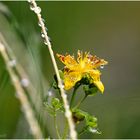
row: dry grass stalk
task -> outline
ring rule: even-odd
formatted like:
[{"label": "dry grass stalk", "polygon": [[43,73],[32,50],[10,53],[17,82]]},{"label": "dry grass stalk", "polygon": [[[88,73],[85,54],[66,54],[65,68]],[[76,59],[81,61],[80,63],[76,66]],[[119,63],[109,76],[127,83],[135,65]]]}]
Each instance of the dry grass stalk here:
[{"label": "dry grass stalk", "polygon": [[46,28],[41,15],[41,9],[37,4],[35,1],[36,0],[29,0],[27,1],[31,4],[30,5],[31,10],[33,10],[37,16],[39,22],[40,28],[41,26],[42,34],[44,35],[43,39],[44,38],[45,45],[49,46],[48,47],[48,48],[51,58],[54,68],[57,78],[58,82],[58,86],[60,89],[62,99],[64,104],[65,112],[65,116],[68,122],[70,134],[70,138],[74,140],[75,139],[77,139],[77,134],[75,129],[75,125],[72,118],[72,115],[69,105],[67,98],[67,96],[64,89],[64,86],[60,77],[59,72],[56,61],[54,56],[54,52],[53,52],[51,44],[47,33]]},{"label": "dry grass stalk", "polygon": [[22,88],[21,82],[19,78],[16,74],[14,70],[12,69],[14,68],[9,65],[9,62],[12,60],[10,59],[5,46],[4,45],[3,40],[0,40],[0,52],[5,62],[7,69],[8,72],[10,76],[16,91],[16,93],[21,104],[22,110],[23,108],[23,114],[24,112],[27,121],[30,127],[32,134],[34,137],[35,138],[43,138],[43,136],[39,125],[36,119],[32,108],[29,102],[23,87]]}]

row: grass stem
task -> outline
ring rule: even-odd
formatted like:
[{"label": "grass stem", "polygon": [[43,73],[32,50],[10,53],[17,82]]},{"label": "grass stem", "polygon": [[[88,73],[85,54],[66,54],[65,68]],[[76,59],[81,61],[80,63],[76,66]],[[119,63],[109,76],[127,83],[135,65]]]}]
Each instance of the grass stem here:
[{"label": "grass stem", "polygon": [[66,95],[62,81],[60,77],[59,71],[57,65],[54,55],[54,53],[52,49],[51,43],[48,36],[44,22],[41,15],[41,9],[37,4],[35,1],[36,0],[28,0],[29,3],[31,7],[31,10],[33,10],[37,16],[39,24],[40,28],[41,26],[41,31],[44,37],[43,38],[46,46],[47,44],[50,55],[53,65],[56,75],[58,82],[58,86],[60,90],[62,99],[63,101],[65,112],[65,116],[68,122],[69,129],[70,133],[70,138],[73,140],[77,139],[77,134],[75,129],[75,125],[72,118],[72,115],[69,105],[67,98],[67,95]]},{"label": "grass stem", "polygon": [[21,104],[23,111],[23,112],[25,115],[25,117],[30,127],[33,137],[37,139],[42,138],[43,138],[43,136],[39,125],[36,119],[32,108],[24,90],[22,86],[21,85],[20,79],[19,78],[16,74],[12,67],[9,65],[10,59],[6,50],[6,47],[4,45],[2,40],[0,40],[0,52],[5,62],[7,69],[8,72],[10,76],[16,91],[16,93],[18,96],[18,98]]}]

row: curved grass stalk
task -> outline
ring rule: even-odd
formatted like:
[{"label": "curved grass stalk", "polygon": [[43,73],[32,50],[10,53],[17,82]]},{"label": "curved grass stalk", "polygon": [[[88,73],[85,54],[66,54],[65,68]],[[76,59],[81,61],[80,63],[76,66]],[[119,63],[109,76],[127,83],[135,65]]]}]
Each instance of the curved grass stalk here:
[{"label": "curved grass stalk", "polygon": [[[36,91],[36,90],[32,83],[29,79],[30,79],[28,75],[20,63],[16,63],[17,58],[16,57],[14,53],[7,42],[5,40],[2,34],[0,32],[0,39],[4,45],[6,49],[7,54],[9,55],[11,60],[15,60],[15,64],[16,62],[15,68],[21,80],[22,79],[27,79],[29,82],[30,86],[27,86],[25,87],[29,94],[29,98],[30,98],[32,103],[35,104],[36,102],[36,100],[34,99]],[[42,100],[40,96],[38,96],[38,103],[40,103],[40,104],[39,106],[35,106],[35,110],[39,113],[40,109],[41,106],[42,108],[42,103],[41,105]],[[44,83],[44,78],[43,81]]]},{"label": "curved grass stalk", "polygon": [[36,0],[28,0],[28,1],[30,4],[30,9],[34,11],[37,16],[39,23],[39,25],[41,28],[44,40],[45,45],[49,46],[48,47],[48,48],[51,58],[53,65],[56,75],[58,82],[58,86],[60,90],[62,99],[64,104],[65,114],[65,116],[68,122],[70,134],[70,138],[74,140],[75,139],[77,139],[77,134],[75,129],[75,125],[72,118],[72,114],[70,108],[67,98],[67,96],[65,92],[63,84],[59,74],[59,72],[56,61],[54,56],[54,52],[53,52],[51,44],[47,33],[46,28],[41,15],[41,9],[37,4],[35,1]]},{"label": "curved grass stalk", "polygon": [[[5,46],[2,39],[1,41],[0,39],[0,52],[5,62],[7,69],[8,72],[10,76],[16,91],[16,93],[20,102],[27,121],[30,127],[33,137],[37,139],[42,138],[43,138],[43,136],[39,125],[35,117],[33,110],[27,97],[23,87],[21,86],[21,82],[19,78],[12,67],[9,64],[9,63],[11,60],[8,54]],[[0,35],[2,36],[1,33]]]}]

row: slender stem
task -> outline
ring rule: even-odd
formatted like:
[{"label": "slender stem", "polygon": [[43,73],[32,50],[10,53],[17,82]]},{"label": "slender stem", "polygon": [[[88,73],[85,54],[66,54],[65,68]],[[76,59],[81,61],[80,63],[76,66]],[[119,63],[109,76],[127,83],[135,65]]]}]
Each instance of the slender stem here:
[{"label": "slender stem", "polygon": [[70,109],[72,107],[75,97],[77,89],[79,88],[81,84],[79,83],[78,82],[74,88],[71,99],[70,104]]},{"label": "slender stem", "polygon": [[71,99],[70,104],[70,109],[72,107],[75,97],[77,89],[78,88],[74,88]]},{"label": "slender stem", "polygon": [[48,48],[50,55],[53,65],[56,75],[58,82],[58,86],[60,90],[62,99],[64,104],[65,114],[65,116],[68,122],[70,134],[70,138],[73,140],[76,140],[77,138],[77,133],[75,129],[75,125],[73,121],[72,114],[71,110],[70,109],[69,102],[68,104],[67,96],[65,92],[63,84],[61,79],[60,76],[57,64],[54,56],[54,52],[53,52],[51,43],[48,36],[48,33],[47,33],[45,25],[42,19],[41,10],[40,6],[39,8],[35,0],[28,0],[28,1],[30,4],[32,8],[31,8],[35,13],[37,16],[39,23],[40,26],[43,34],[44,35],[44,39],[45,43],[48,47]]},{"label": "slender stem", "polygon": [[56,114],[55,112],[54,119],[54,123],[57,135],[59,139],[61,138],[57,124],[56,118]]},{"label": "slender stem", "polygon": [[64,131],[62,138],[62,139],[66,139],[68,131],[68,123],[66,119],[66,121]]},{"label": "slender stem", "polygon": [[78,135],[79,136],[86,132],[85,126],[82,130],[82,131],[79,132]]},{"label": "slender stem", "polygon": [[81,99],[78,103],[74,108],[78,108],[86,98],[88,96],[86,95],[82,98]]}]

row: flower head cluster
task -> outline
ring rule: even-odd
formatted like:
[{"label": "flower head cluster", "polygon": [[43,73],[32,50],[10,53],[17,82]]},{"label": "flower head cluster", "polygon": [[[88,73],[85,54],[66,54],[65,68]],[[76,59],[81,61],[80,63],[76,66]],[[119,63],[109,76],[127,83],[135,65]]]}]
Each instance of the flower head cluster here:
[{"label": "flower head cluster", "polygon": [[104,90],[104,86],[102,82],[100,81],[100,77],[101,73],[98,69],[98,68],[107,64],[108,62],[103,59],[98,58],[96,55],[92,55],[88,52],[83,53],[82,51],[78,51],[77,54],[77,59],[73,58],[75,57],[67,54],[65,56],[63,55],[57,54],[57,56],[64,65],[65,63],[64,72],[64,86],[65,90],[68,90],[75,86],[75,84],[79,81],[86,75],[88,75],[89,78],[90,76],[90,80],[103,94]]}]

